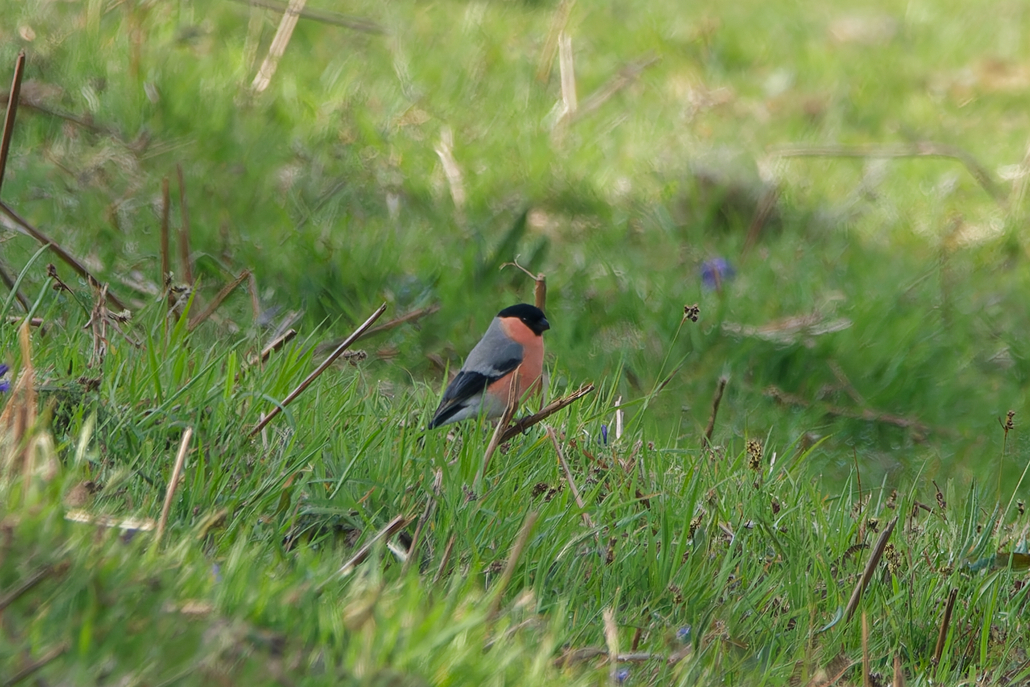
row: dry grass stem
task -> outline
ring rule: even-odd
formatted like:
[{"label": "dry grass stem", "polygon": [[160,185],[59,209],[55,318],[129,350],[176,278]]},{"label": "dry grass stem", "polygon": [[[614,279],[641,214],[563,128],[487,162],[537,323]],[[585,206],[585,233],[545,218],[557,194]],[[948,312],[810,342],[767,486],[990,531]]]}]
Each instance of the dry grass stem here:
[{"label": "dry grass stem", "polygon": [[588,384],[560,399],[553,401],[538,412],[517,420],[505,429],[498,442],[503,443],[523,432],[564,408],[570,405],[595,389],[594,384]]},{"label": "dry grass stem", "polygon": [[450,558],[457,536],[452,534],[446,545],[436,572],[433,579],[432,584],[434,586],[441,580],[449,562]]},{"label": "dry grass stem", "polygon": [[281,335],[273,340],[263,348],[259,356],[252,356],[248,361],[252,366],[259,362],[263,363],[267,361],[271,354],[279,350],[296,337],[297,333],[295,329],[289,329]]},{"label": "dry grass stem", "polygon": [[534,305],[542,311],[546,311],[546,297],[547,293],[546,278],[543,273],[534,274],[518,263],[518,255],[512,262],[502,264],[501,269],[512,265],[534,280]]},{"label": "dry grass stem", "polygon": [[778,186],[772,186],[763,193],[760,199],[753,218],[749,227],[742,253],[742,257],[746,256],[755,245],[764,227],[776,206],[781,192]]},{"label": "dry grass stem", "polygon": [[561,83],[561,94],[562,100],[561,114],[555,122],[555,128],[560,129],[575,116],[578,109],[578,101],[576,91],[576,85],[573,53],[571,37],[563,30],[559,37],[558,43],[559,53],[558,51]]},{"label": "dry grass stem", "polygon": [[[340,577],[348,575],[360,564],[366,560],[377,542],[390,539],[408,524],[412,519],[402,515],[397,515],[368,541],[360,547],[358,551],[338,570],[334,577]],[[322,590],[329,581],[320,584],[317,589]]]},{"label": "dry grass stem", "polygon": [[0,599],[0,613],[2,613],[5,609],[39,584],[53,575],[61,575],[65,573],[70,566],[67,562],[56,565],[47,565],[39,569],[15,587],[6,592]]},{"label": "dry grass stem", "polygon": [[484,455],[482,469],[476,480],[477,485],[486,474],[490,459],[503,440],[502,436],[504,428],[507,428],[517,409],[519,401],[518,394],[519,382],[521,375],[521,365],[513,373],[509,385],[507,406],[496,426]]},{"label": "dry grass stem", "polygon": [[252,84],[252,88],[257,94],[266,90],[277,68],[278,63],[288,45],[297,22],[306,4],[306,0],[289,0],[289,4],[285,9],[277,31],[269,48],[268,53],[259,70]]},{"label": "dry grass stem", "polygon": [[164,177],[162,181],[162,199],[160,233],[161,269],[161,273],[159,282],[167,293],[169,307],[174,306],[175,298],[171,291],[171,269],[169,223],[170,217],[170,185],[168,177]]},{"label": "dry grass stem", "polygon": [[706,427],[704,436],[705,440],[705,446],[711,446],[711,441],[714,430],[718,412],[725,388],[728,382],[728,378],[724,376],[719,378],[713,398],[711,412],[708,423]]},{"label": "dry grass stem", "polygon": [[30,308],[29,302],[18,288],[15,280],[10,275],[4,265],[0,262],[0,279],[9,291],[13,293],[17,301],[25,312],[29,312]]},{"label": "dry grass stem", "polygon": [[863,687],[872,687],[869,650],[869,626],[867,614],[863,611],[862,618],[862,632],[861,636],[862,652],[862,669]]},{"label": "dry grass stem", "polygon": [[439,311],[440,305],[433,305],[427,307],[414,310],[409,312],[404,315],[372,328],[365,332],[360,338],[364,339],[389,330],[406,323],[416,321]]},{"label": "dry grass stem", "polygon": [[105,515],[95,515],[83,510],[77,509],[68,511],[65,515],[65,519],[70,522],[93,525],[106,528],[116,528],[127,531],[151,531],[155,529],[157,524],[152,518],[122,518]]},{"label": "dry grass stem", "polygon": [[617,660],[619,655],[618,646],[618,632],[614,617],[614,610],[610,607],[605,607],[602,612],[605,639],[608,651],[609,673],[609,680],[612,685],[618,684],[617,673]]},{"label": "dry grass stem", "polygon": [[958,591],[958,588],[952,588],[949,594],[941,624],[933,656],[932,663],[935,669],[939,666],[945,645],[948,632],[950,626]]},{"label": "dry grass stem", "polygon": [[893,687],[905,687],[904,671],[902,670],[900,654],[895,654],[894,659],[894,674]]},{"label": "dry grass stem", "polygon": [[801,144],[787,144],[772,147],[769,152],[778,157],[813,157],[878,158],[885,159],[926,157],[952,159],[961,162],[973,177],[992,198],[999,202],[1005,201],[1005,194],[994,181],[988,170],[984,167],[969,153],[955,146],[927,141],[908,144],[873,144],[853,146],[838,145],[820,146],[813,146]]},{"label": "dry grass stem", "polygon": [[412,561],[417,557],[418,547],[420,543],[422,533],[426,524],[432,516],[436,507],[436,498],[441,492],[442,487],[443,473],[442,469],[437,468],[434,472],[434,481],[432,491],[429,495],[425,508],[418,522],[402,568],[402,578],[407,571]]},{"label": "dry grass stem", "polygon": [[9,94],[2,134],[0,141],[0,188],[2,188],[10,146],[13,135],[14,125],[20,97],[21,85],[24,72],[26,57],[24,50],[20,50],[16,59],[11,89]]},{"label": "dry grass stem", "polygon": [[898,519],[896,515],[881,533],[872,550],[862,575],[855,587],[845,611],[845,619],[850,620],[856,610],[864,590],[870,581],[881,558],[887,543],[897,523]]},{"label": "dry grass stem", "polygon": [[[383,34],[387,31],[381,24],[367,19],[324,10],[302,8],[296,13],[302,18],[342,27],[369,34]],[[234,0],[240,3],[281,12],[289,12],[289,6],[284,3],[276,2],[272,0]]]},{"label": "dry grass stem", "polygon": [[22,473],[27,481],[33,471],[34,439],[28,435],[36,423],[36,397],[34,368],[32,362],[28,323],[23,323],[19,332],[19,339],[22,357],[22,368],[9,393],[9,397],[0,417],[0,475]]},{"label": "dry grass stem", "polygon": [[466,201],[462,172],[453,155],[453,131],[445,125],[440,132],[440,140],[434,148],[441,162],[448,184],[453,203],[460,217]]},{"label": "dry grass stem", "polygon": [[[46,246],[64,262],[70,266],[75,272],[93,286],[99,288],[101,283],[85,266],[65,250],[51,238],[33,226],[4,203],[0,201],[0,212],[13,222],[13,228],[35,239],[42,245]],[[108,292],[107,299],[118,308],[123,310],[127,309],[125,304],[112,293]]]},{"label": "dry grass stem", "polygon": [[549,425],[546,429],[548,435],[551,440],[556,452],[557,456],[562,467],[570,490],[577,505],[582,512],[581,514],[585,524],[593,530],[594,524],[586,510],[586,506],[580,494],[572,475],[571,470],[566,460],[562,451],[555,432]]},{"label": "dry grass stem", "polygon": [[192,318],[189,322],[187,328],[187,332],[192,332],[201,324],[214,314],[228,296],[245,280],[250,276],[251,272],[245,269],[238,277],[221,289],[211,302],[207,306],[204,311]]},{"label": "dry grass stem", "polygon": [[189,218],[183,169],[180,162],[176,167],[178,181],[181,221],[179,237],[179,250],[183,279],[186,284],[193,286],[194,283],[190,244],[190,236],[191,230]]},{"label": "dry grass stem", "polygon": [[34,673],[38,671],[67,652],[70,647],[70,643],[64,642],[54,647],[48,651],[38,659],[30,663],[23,668],[4,680],[1,687],[12,687],[28,678]]},{"label": "dry grass stem", "polygon": [[575,0],[562,0],[552,16],[550,28],[539,58],[536,73],[536,80],[544,84],[548,81],[555,52],[557,48],[560,35],[564,32],[572,9],[575,4]]},{"label": "dry grass stem", "polygon": [[626,65],[612,78],[584,100],[582,104],[578,109],[575,117],[571,118],[571,122],[577,121],[591,114],[602,106],[611,98],[620,91],[633,83],[646,68],[658,62],[660,58],[654,57],[647,57]]},{"label": "dry grass stem", "polygon": [[259,432],[288,405],[291,403],[351,345],[385,312],[388,304],[384,303],[361,325],[346,339],[306,378],[278,405],[271,410],[250,432],[248,436],[252,437]]},{"label": "dry grass stem", "polygon": [[532,510],[527,515],[519,534],[510,551],[503,571],[493,592],[488,617],[492,619],[496,617],[499,611],[502,596],[513,575],[530,534],[539,514]]},{"label": "dry grass stem", "polygon": [[168,484],[160,517],[157,524],[154,546],[159,545],[164,532],[174,496],[183,468],[193,431],[192,427],[187,427],[183,434],[171,477]]},{"label": "dry grass stem", "polygon": [[[892,425],[905,429],[909,429],[919,435],[924,435],[929,432],[931,428],[921,421],[914,419],[882,412],[866,408],[857,411],[837,406],[819,406],[826,414],[834,416]],[[811,407],[817,405],[798,396],[784,391],[774,386],[769,386],[764,393],[768,396],[781,403],[791,405],[797,405],[803,407]],[[940,432],[943,430],[937,429],[935,431]]]}]

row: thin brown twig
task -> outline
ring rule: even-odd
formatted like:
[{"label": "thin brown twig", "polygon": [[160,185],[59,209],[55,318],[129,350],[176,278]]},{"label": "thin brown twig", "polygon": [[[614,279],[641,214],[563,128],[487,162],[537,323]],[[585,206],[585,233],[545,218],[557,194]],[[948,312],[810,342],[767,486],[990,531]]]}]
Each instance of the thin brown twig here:
[{"label": "thin brown twig", "polygon": [[62,575],[67,571],[70,565],[66,560],[56,565],[46,565],[36,571],[20,584],[3,595],[0,599],[0,613],[17,600],[48,578],[54,575]]},{"label": "thin brown twig", "polygon": [[[333,576],[334,578],[348,575],[360,564],[366,560],[377,542],[388,540],[407,525],[413,519],[403,515],[397,515],[360,548]],[[318,586],[319,590],[323,589],[333,578],[329,579]]]},{"label": "thin brown twig", "polygon": [[2,188],[10,146],[14,128],[26,58],[25,51],[20,50],[16,59],[14,73],[5,116],[2,134],[0,141],[0,188]]},{"label": "thin brown twig", "polygon": [[858,606],[860,600],[865,589],[872,577],[890,537],[896,526],[898,519],[896,515],[882,532],[872,550],[862,575],[854,589],[845,612],[845,619],[850,620]]},{"label": "thin brown twig", "polygon": [[253,365],[259,362],[266,362],[272,353],[278,351],[290,341],[296,337],[297,333],[295,329],[289,329],[277,338],[267,344],[261,352],[259,356],[250,359],[249,363]]},{"label": "thin brown twig", "polygon": [[402,324],[418,320],[435,313],[440,310],[440,305],[436,304],[431,306],[414,310],[378,326],[371,328],[359,338],[364,339],[394,328]]},{"label": "thin brown twig", "polygon": [[25,312],[29,312],[30,308],[28,301],[21,291],[15,289],[15,281],[8,273],[4,265],[0,262],[0,280],[2,280],[8,290],[14,292],[15,297]]},{"label": "thin brown twig", "polygon": [[581,509],[581,514],[585,524],[593,530],[594,524],[586,510],[586,506],[580,494],[572,475],[571,470],[565,458],[558,441],[555,431],[550,426],[546,426],[546,431],[554,447],[560,463],[565,474],[566,480],[569,485],[570,490],[577,505]]},{"label": "thin brown twig", "polygon": [[[33,226],[7,205],[0,200],[0,211],[16,224],[21,231],[37,240],[40,244],[45,245],[80,276],[99,289],[101,283],[85,266],[65,250],[51,238]],[[112,293],[108,292],[107,299],[118,308],[123,310],[127,309],[126,305]]]},{"label": "thin brown twig", "polygon": [[511,549],[504,569],[493,593],[489,608],[488,618],[496,618],[499,611],[502,595],[510,582],[533,527],[539,515],[536,511],[531,511],[527,515],[518,536]]},{"label": "thin brown twig", "polygon": [[[865,408],[857,411],[837,406],[818,406],[799,396],[784,391],[772,385],[763,393],[781,403],[806,407],[817,407],[828,415],[892,425],[904,429],[910,429],[919,434],[924,434],[930,431],[930,426],[918,420]],[[942,431],[938,429],[934,431]]]},{"label": "thin brown twig", "polygon": [[441,580],[450,558],[456,539],[456,535],[452,534],[446,545],[436,572],[433,579],[432,584],[434,586]]},{"label": "thin brown twig", "polygon": [[351,345],[385,312],[388,304],[384,303],[360,326],[331,353],[321,365],[317,368],[306,378],[279,404],[274,407],[250,432],[248,436],[252,437],[259,432],[288,405],[294,400],[319,376]]},{"label": "thin brown twig", "polygon": [[70,647],[69,642],[64,642],[51,649],[42,656],[8,678],[2,683],[2,687],[12,687],[21,682],[65,653]]},{"label": "thin brown twig", "polygon": [[201,324],[209,318],[221,305],[228,296],[251,274],[250,270],[246,269],[231,282],[224,286],[214,298],[207,306],[203,312],[190,319],[187,328],[187,332],[192,332]]},{"label": "thin brown twig", "polygon": [[742,251],[742,257],[746,256],[754,246],[760,235],[779,199],[781,192],[779,186],[774,185],[764,191],[759,201],[758,206],[750,224],[744,245]]},{"label": "thin brown twig", "polygon": [[590,383],[562,398],[551,402],[538,412],[517,420],[505,429],[498,442],[503,443],[523,432],[576,401],[594,390],[595,386]]},{"label": "thin brown twig", "polygon": [[521,374],[521,365],[514,370],[509,382],[508,399],[505,409],[496,426],[484,455],[482,469],[476,480],[477,486],[486,474],[492,456],[501,443],[501,436],[504,428],[508,426],[518,407],[519,402],[518,391]]},{"label": "thin brown twig", "polygon": [[576,0],[562,0],[552,16],[551,24],[540,55],[535,76],[538,82],[545,83],[549,80],[553,59],[558,46],[559,36],[563,33]]},{"label": "thin brown twig", "polygon": [[499,267],[503,269],[508,266],[514,266],[535,281],[534,290],[534,303],[536,307],[543,311],[546,309],[546,277],[542,272],[535,275],[518,262],[518,255],[512,262],[503,264]]},{"label": "thin brown twig", "polygon": [[167,176],[162,179],[162,200],[160,234],[161,266],[161,273],[159,283],[162,289],[167,290],[167,298],[169,307],[174,305],[175,297],[171,289],[171,283],[170,272],[171,268],[169,226],[170,210],[170,184]]},{"label": "thin brown twig", "polygon": [[941,624],[935,649],[932,661],[935,671],[940,662],[945,645],[948,631],[950,627],[952,617],[955,603],[957,598],[958,588],[952,588],[949,594]]},{"label": "thin brown twig", "polygon": [[423,530],[435,511],[436,505],[436,497],[441,493],[442,485],[443,473],[442,469],[437,468],[434,472],[434,481],[432,491],[429,495],[425,508],[416,526],[408,552],[402,568],[401,577],[405,575],[413,560],[417,557],[418,547],[420,543]]},{"label": "thin brown twig", "polygon": [[268,86],[277,69],[278,64],[288,45],[297,22],[306,5],[306,0],[289,0],[288,5],[281,10],[283,13],[276,33],[270,46],[267,54],[252,84],[252,89],[257,93],[263,92]]},{"label": "thin brown twig", "polygon": [[154,542],[155,547],[159,544],[166,526],[175,492],[182,472],[184,463],[188,450],[193,431],[192,427],[187,427],[183,434],[171,477],[166,490],[166,494],[156,532]]},{"label": "thin brown twig", "polygon": [[640,59],[625,66],[607,82],[582,101],[575,115],[569,118],[569,123],[577,122],[596,111],[617,93],[634,82],[646,68],[658,62],[660,58],[652,56]]},{"label": "thin brown twig", "polygon": [[[364,18],[328,11],[304,8],[297,11],[301,19],[308,19],[342,27],[369,34],[386,34],[386,29],[381,24]],[[266,0],[233,0],[240,3],[272,10],[279,12],[285,12],[288,8],[288,4]]]},{"label": "thin brown twig", "polygon": [[617,668],[619,652],[618,633],[618,629],[615,620],[614,610],[609,606],[603,609],[602,614],[605,640],[608,649],[609,665],[609,678],[610,684],[618,684],[617,675]]},{"label": "thin brown twig", "polygon": [[176,168],[178,181],[181,222],[179,237],[179,247],[180,259],[182,266],[184,283],[193,287],[194,283],[190,244],[190,236],[191,230],[186,195],[184,173],[181,163],[177,163]]},{"label": "thin brown twig", "polygon": [[705,432],[705,445],[710,447],[719,408],[728,379],[726,376],[721,376],[718,381],[716,389],[713,397],[711,413],[709,419]]},{"label": "thin brown twig", "polygon": [[853,146],[840,145],[814,146],[799,144],[788,144],[771,147],[769,153],[781,157],[823,157],[868,158],[907,158],[928,157],[958,160],[982,187],[994,200],[1001,202],[1005,200],[1005,194],[994,181],[988,170],[984,167],[969,153],[955,146],[928,141],[908,144],[873,144]]}]

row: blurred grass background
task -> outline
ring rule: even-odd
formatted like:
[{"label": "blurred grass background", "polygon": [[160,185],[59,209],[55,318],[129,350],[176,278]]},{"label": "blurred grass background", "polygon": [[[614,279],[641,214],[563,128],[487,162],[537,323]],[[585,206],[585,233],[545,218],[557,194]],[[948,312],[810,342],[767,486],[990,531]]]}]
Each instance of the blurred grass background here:
[{"label": "blurred grass background", "polygon": [[[90,367],[89,288],[57,262],[73,293],[52,292],[35,243],[7,228],[1,238],[3,264],[53,327],[34,342],[38,380],[55,396],[52,427],[59,456],[75,448],[95,412],[98,455],[66,479],[104,482],[98,498],[115,512],[154,512],[182,427],[196,426],[209,468],[194,474],[193,499],[176,507],[181,536],[199,515],[224,509],[236,518],[210,550],[221,561],[265,522],[264,557],[306,527],[323,546],[334,532],[374,530],[426,494],[443,452],[464,455],[434,537],[437,554],[451,532],[469,532],[457,550],[506,552],[520,521],[507,521],[499,542],[489,539],[491,520],[466,520],[464,493],[483,447],[471,427],[457,450],[435,435],[422,455],[408,435],[434,407],[439,389],[500,308],[531,297],[532,282],[508,261],[547,275],[551,380],[554,394],[592,380],[602,387],[587,410],[573,411],[565,429],[587,443],[611,423],[615,398],[632,403],[622,459],[637,440],[662,452],[662,479],[691,474],[690,498],[664,517],[663,533],[685,528],[704,498],[702,437],[719,377],[729,379],[713,437],[720,457],[741,456],[744,438],[759,437],[785,461],[792,489],[816,479],[842,494],[834,517],[846,517],[856,478],[926,504],[935,498],[929,479],[964,493],[973,479],[987,484],[988,501],[1012,496],[1028,450],[1018,420],[1027,416],[1026,383],[1030,368],[1026,219],[1030,10],[1016,2],[712,3],[395,2],[309,3],[308,9],[350,14],[382,28],[370,33],[301,18],[266,92],[251,89],[282,13],[233,2],[0,2],[0,66],[25,49],[28,73],[1,198],[83,260],[133,305],[141,353],[113,334],[103,366]],[[183,168],[197,290],[205,301],[243,268],[254,270],[260,314],[242,288],[189,339],[163,322],[161,299],[125,282],[161,287],[159,236],[162,179],[171,179],[173,228],[183,223],[175,166]],[[368,359],[337,374],[284,416],[273,450],[243,441],[243,427],[308,373],[314,344],[341,339],[385,300],[391,317],[437,304],[438,312],[367,341]],[[786,157],[803,147],[918,145],[929,142],[959,150],[988,171],[994,196],[955,158]],[[537,439],[506,471],[514,491],[495,493],[498,517],[537,483],[554,484],[553,457]],[[562,123],[558,57],[544,48],[565,6],[580,113]],[[292,311],[301,340],[254,377],[232,375]],[[681,569],[652,569],[633,608],[648,606],[648,594],[683,584]],[[710,289],[702,283],[702,265],[720,257],[735,270]],[[15,327],[0,330],[4,362],[19,367]],[[747,239],[764,197],[777,200],[753,243]],[[570,633],[598,639],[598,606]],[[670,637],[692,614],[680,611],[655,622]],[[619,584],[615,574],[579,593],[604,597]],[[612,501],[612,519],[634,533],[637,519]],[[814,490],[793,515],[801,523],[822,497]],[[810,626],[805,589],[796,587],[794,605]],[[468,553],[471,569],[490,568],[494,557]],[[707,597],[695,604],[707,624],[717,616]],[[851,544],[846,527],[829,547],[837,555]],[[702,319],[683,323],[683,306],[697,302]],[[1005,433],[997,422],[1015,410],[1018,431]],[[967,555],[955,533],[946,558]],[[719,670],[701,662],[683,680]],[[293,497],[287,482],[300,470],[305,476]],[[782,649],[793,662],[805,652],[789,643]]]}]

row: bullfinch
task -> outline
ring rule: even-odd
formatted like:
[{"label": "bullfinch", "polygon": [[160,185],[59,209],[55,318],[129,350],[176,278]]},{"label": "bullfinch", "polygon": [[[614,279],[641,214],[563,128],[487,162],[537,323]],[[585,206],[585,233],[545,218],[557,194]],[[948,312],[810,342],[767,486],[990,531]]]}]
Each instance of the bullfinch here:
[{"label": "bullfinch", "polygon": [[541,379],[544,349],[542,334],[551,327],[543,312],[533,305],[519,304],[501,310],[492,321],[485,334],[468,356],[460,371],[448,386],[428,428],[432,429],[446,424],[480,416],[495,418],[503,414],[507,406],[513,375],[518,374],[517,398],[521,399]]}]

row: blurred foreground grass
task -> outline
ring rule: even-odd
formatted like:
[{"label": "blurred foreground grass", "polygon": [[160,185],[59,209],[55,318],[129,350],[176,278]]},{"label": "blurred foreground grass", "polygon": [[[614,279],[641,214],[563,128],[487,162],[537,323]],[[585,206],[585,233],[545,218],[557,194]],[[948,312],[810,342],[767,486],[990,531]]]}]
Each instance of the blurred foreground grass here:
[{"label": "blurred foreground grass", "polygon": [[[36,383],[53,443],[49,481],[21,480],[7,468],[3,492],[2,594],[50,570],[5,613],[5,675],[63,648],[41,675],[53,682],[330,682],[338,674],[389,685],[608,680],[608,669],[597,656],[557,669],[560,654],[606,647],[602,610],[613,609],[620,652],[650,655],[627,679],[642,683],[766,683],[828,679],[862,655],[858,620],[837,622],[877,528],[898,513],[897,559],[867,594],[874,668],[886,675],[898,655],[911,680],[929,679],[943,600],[954,587],[962,599],[936,675],[993,682],[1024,680],[1024,588],[1009,569],[969,575],[963,564],[1026,549],[1022,511],[1028,360],[1025,179],[1028,10],[1013,2],[872,2],[855,11],[783,3],[598,3],[572,6],[567,23],[579,108],[563,120],[558,58],[544,49],[559,8],[536,3],[353,3],[346,9],[383,28],[371,34],[302,18],[265,93],[251,89],[280,14],[238,3],[0,2],[0,66],[25,48],[29,67],[1,199],[88,264],[132,307],[128,341],[107,317],[90,321],[96,294],[26,236],[5,230],[0,259],[45,327],[33,334]],[[533,282],[506,263],[515,260],[548,278],[552,396],[593,380],[600,390],[556,421],[593,525],[584,526],[545,435],[534,430],[496,457],[484,484],[474,480],[488,438],[472,426],[416,441],[448,365],[456,366],[500,307],[529,298]],[[439,311],[363,342],[369,358],[329,371],[255,442],[245,432],[314,367],[316,345],[341,338],[385,300],[389,318],[439,304]],[[156,518],[184,427],[196,434],[162,547],[63,520],[67,509]],[[162,179],[168,177],[173,231],[188,217],[197,300],[185,316],[165,318],[159,242]],[[406,571],[381,547],[345,581],[323,584],[358,545],[397,515],[424,517],[423,546]],[[255,274],[208,320],[188,334],[188,318],[245,267]],[[16,375],[25,364],[10,317],[23,314],[5,289],[0,349]],[[954,158],[887,157],[930,141],[970,157],[986,170],[986,183]],[[541,513],[507,586],[497,583],[528,511]],[[247,361],[290,323],[301,335],[261,367]],[[701,443],[719,377],[729,377],[710,452]],[[701,265],[723,257],[736,273],[705,289]],[[623,437],[598,444],[620,398],[628,417]],[[879,153],[856,158],[826,156],[829,146],[878,146]],[[745,440],[764,443],[761,469],[749,471]],[[683,322],[683,305],[700,303],[700,323]],[[53,291],[47,261],[71,289]],[[182,165],[187,213],[180,202],[175,166]],[[489,594],[500,594],[500,615],[491,618]],[[996,424],[1014,409],[1015,432]]]}]

